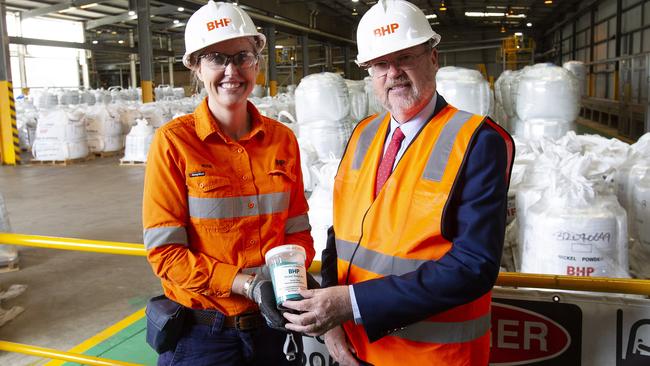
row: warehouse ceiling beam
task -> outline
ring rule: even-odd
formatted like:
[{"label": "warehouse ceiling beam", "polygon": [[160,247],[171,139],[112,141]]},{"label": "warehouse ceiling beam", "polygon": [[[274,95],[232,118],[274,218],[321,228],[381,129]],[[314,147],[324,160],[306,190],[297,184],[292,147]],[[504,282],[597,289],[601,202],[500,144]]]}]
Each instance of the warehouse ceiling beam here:
[{"label": "warehouse ceiling beam", "polygon": [[[138,54],[138,48],[125,46],[118,46],[106,44],[96,44],[48,40],[20,37],[8,37],[10,45],[11,44],[34,45],[81,49],[87,49],[93,51],[107,52],[125,54]],[[164,49],[153,49],[153,56],[174,56],[174,52]]]},{"label": "warehouse ceiling beam", "polygon": [[[106,25],[114,24],[133,20],[138,19],[138,14],[133,11],[129,11],[124,13],[112,16],[104,17],[86,22],[85,27],[86,30],[89,30]],[[162,15],[174,13],[178,12],[178,6],[166,5],[159,7],[150,9],[149,15]]]},{"label": "warehouse ceiling beam", "polygon": [[46,15],[51,13],[55,13],[72,8],[80,8],[86,5],[94,4],[102,2],[101,0],[70,0],[55,4],[37,8],[21,13],[21,19],[24,20],[30,18]]}]

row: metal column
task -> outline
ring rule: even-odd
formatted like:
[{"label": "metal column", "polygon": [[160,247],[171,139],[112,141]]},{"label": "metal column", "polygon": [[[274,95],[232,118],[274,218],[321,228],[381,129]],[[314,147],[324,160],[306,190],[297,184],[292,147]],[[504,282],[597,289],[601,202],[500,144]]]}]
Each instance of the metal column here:
[{"label": "metal column", "polygon": [[[174,56],[172,56],[168,58],[169,81],[169,85],[174,88]],[[168,35],[167,38],[168,48],[169,52],[173,50],[172,45],[172,39],[171,35]]]},{"label": "metal column", "polygon": [[[130,67],[131,81],[130,86],[134,89],[136,89],[138,84],[137,83],[137,67],[136,69],[137,54],[130,54],[129,57],[130,63]],[[133,30],[129,30],[129,46],[131,47],[135,47],[135,44]]]},{"label": "metal column", "polygon": [[142,95],[142,99],[143,103],[153,102],[153,90],[152,65],[153,61],[151,35],[150,30],[150,15],[149,0],[136,0],[138,20],[138,47],[140,59],[140,68]]},{"label": "metal column", "polygon": [[270,26],[266,28],[267,48],[268,53],[269,87],[269,95],[274,97],[277,93],[277,75],[275,45],[276,45],[275,32],[275,26]]},{"label": "metal column", "polygon": [[2,164],[15,165],[20,163],[20,150],[18,132],[16,122],[16,115],[15,102],[13,94],[9,49],[9,41],[6,20],[6,7],[5,0],[0,0],[0,140]]},{"label": "metal column", "polygon": [[302,77],[309,75],[309,38],[307,34],[305,34],[301,36],[302,58]]}]

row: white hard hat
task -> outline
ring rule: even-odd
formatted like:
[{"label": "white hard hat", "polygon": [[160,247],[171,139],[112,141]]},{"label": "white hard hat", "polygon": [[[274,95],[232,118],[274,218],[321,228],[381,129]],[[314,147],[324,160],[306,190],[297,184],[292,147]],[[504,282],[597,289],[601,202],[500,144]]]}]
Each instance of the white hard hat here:
[{"label": "white hard hat", "polygon": [[424,43],[432,39],[434,48],[440,42],[441,36],[432,29],[424,13],[416,6],[404,0],[380,0],[377,4],[373,5],[363,16],[358,26],[357,33],[357,41],[358,53],[356,63],[360,64],[388,54]]},{"label": "white hard hat", "polygon": [[190,56],[195,52],[216,43],[240,37],[253,37],[256,39],[257,53],[264,47],[266,40],[265,36],[257,31],[256,27],[248,14],[236,5],[230,3],[216,2],[211,0],[199,9],[189,18],[185,30],[185,41],[186,51],[182,60],[184,65],[189,68],[191,67],[190,60]]}]

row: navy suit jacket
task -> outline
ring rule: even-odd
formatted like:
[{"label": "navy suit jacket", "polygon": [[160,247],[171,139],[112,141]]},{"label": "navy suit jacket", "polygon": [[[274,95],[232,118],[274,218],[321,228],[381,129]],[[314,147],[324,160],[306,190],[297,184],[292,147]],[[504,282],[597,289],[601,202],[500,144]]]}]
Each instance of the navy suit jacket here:
[{"label": "navy suit jacket", "polygon": [[[507,148],[503,137],[491,125],[483,124],[473,137],[461,171],[450,197],[443,219],[443,236],[453,243],[451,250],[438,260],[432,260],[423,264],[415,271],[399,276],[393,275],[354,284],[353,286],[363,325],[370,341],[373,342],[397,329],[474,300],[491,290],[498,275],[505,232],[509,168],[507,162]],[[326,248],[322,254],[322,269],[323,287],[337,285],[337,259],[333,228],[329,228]],[[438,94],[434,116],[447,105],[446,101]]]}]

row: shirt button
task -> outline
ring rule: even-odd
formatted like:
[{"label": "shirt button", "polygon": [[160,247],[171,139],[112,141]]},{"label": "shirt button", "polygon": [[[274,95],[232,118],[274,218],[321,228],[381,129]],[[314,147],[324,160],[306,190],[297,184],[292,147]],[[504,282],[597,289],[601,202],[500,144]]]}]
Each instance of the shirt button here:
[{"label": "shirt button", "polygon": [[204,183],[200,183],[199,185],[202,189],[204,187]]},{"label": "shirt button", "polygon": [[237,151],[238,153],[242,153],[243,151],[243,149],[242,148],[238,148]]},{"label": "shirt button", "polygon": [[250,207],[251,209],[255,207],[255,204],[253,202],[249,202],[248,205],[249,209]]},{"label": "shirt button", "polygon": [[249,242],[250,246],[251,245],[255,244],[255,240],[251,239]]},{"label": "shirt button", "polygon": [[244,175],[243,177],[242,175],[242,180],[246,181],[247,179],[248,181],[248,176]]}]

